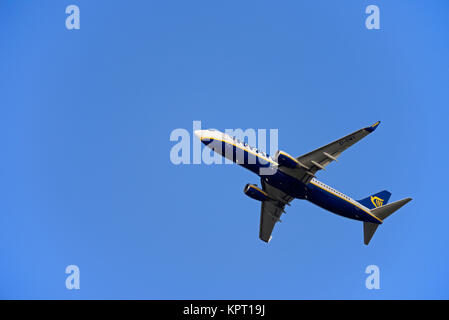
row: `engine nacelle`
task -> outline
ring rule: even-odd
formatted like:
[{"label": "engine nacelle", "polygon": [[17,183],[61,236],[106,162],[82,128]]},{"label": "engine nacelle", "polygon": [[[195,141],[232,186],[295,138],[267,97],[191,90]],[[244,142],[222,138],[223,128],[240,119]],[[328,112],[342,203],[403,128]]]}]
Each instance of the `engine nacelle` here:
[{"label": "engine nacelle", "polygon": [[255,185],[249,184],[247,184],[244,189],[244,193],[251,198],[260,201],[264,201],[269,199],[268,194],[259,188]]},{"label": "engine nacelle", "polygon": [[298,165],[298,161],[293,157],[286,153],[282,151],[278,151],[276,154],[276,159],[279,165],[289,168],[296,168]]}]

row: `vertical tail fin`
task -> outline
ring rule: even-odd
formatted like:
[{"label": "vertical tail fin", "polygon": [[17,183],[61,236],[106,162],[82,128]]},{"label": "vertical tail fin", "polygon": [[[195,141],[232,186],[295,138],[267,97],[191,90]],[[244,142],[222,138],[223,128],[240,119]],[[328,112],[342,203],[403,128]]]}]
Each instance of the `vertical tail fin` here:
[{"label": "vertical tail fin", "polygon": [[[413,199],[410,198],[406,198],[383,206],[372,209],[370,212],[380,219],[383,220],[399,209]],[[365,245],[368,245],[379,225],[380,224],[376,224],[368,222],[364,222],[364,241]]]},{"label": "vertical tail fin", "polygon": [[383,205],[387,204],[390,198],[391,194],[389,191],[385,190],[380,192],[379,192],[368,197],[357,201],[360,203],[364,206],[370,209],[374,209],[382,206]]}]

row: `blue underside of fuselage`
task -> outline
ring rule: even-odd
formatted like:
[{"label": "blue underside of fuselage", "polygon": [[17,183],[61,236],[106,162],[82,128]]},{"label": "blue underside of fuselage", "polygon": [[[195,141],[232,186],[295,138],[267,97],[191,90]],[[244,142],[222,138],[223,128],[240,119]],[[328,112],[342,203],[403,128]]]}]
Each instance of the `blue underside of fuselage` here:
[{"label": "blue underside of fuselage", "polygon": [[305,199],[333,213],[352,219],[376,223],[380,223],[378,220],[352,203],[335,195],[313,183],[304,184],[299,180],[277,169],[275,165],[263,159],[254,151],[254,154],[228,143],[218,140],[202,141],[216,152],[260,176],[267,183],[276,188],[281,190],[293,198]]}]

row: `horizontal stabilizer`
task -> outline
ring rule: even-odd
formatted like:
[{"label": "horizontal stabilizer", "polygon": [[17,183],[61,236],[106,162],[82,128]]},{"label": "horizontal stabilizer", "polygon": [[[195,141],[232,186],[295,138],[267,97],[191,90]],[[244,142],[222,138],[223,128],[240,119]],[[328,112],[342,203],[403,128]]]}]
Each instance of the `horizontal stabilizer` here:
[{"label": "horizontal stabilizer", "polygon": [[363,226],[364,230],[364,244],[367,245],[368,245],[370,241],[373,236],[379,225],[379,224],[372,223],[368,222],[364,222]]},{"label": "horizontal stabilizer", "polygon": [[[371,213],[381,220],[385,219],[393,213],[413,199],[410,198],[406,198],[401,200],[372,209]],[[372,223],[368,222],[364,222],[363,226],[364,232],[364,245],[368,245],[379,225],[379,224]]]},{"label": "horizontal stabilizer", "polygon": [[383,220],[385,219],[400,208],[413,199],[411,198],[406,198],[401,200],[400,200],[371,210],[372,214],[373,214],[380,219]]}]

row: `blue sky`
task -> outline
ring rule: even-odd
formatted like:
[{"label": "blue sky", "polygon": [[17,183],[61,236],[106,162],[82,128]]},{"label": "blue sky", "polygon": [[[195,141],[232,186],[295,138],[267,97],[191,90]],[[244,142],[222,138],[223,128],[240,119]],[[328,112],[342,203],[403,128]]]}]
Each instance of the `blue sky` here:
[{"label": "blue sky", "polygon": [[[0,299],[72,299],[449,299],[449,275],[447,188],[448,165],[447,128],[449,97],[449,26],[447,1],[205,1],[9,1],[0,2],[0,126],[2,154],[0,162]],[[204,128],[250,128],[279,129],[279,147],[296,157],[380,119],[382,123],[376,132],[346,152],[317,178],[358,200],[386,188],[392,192],[392,201],[411,196],[414,200],[380,226],[369,247],[363,246],[362,223],[337,216],[297,199],[274,232],[269,246],[258,239],[260,204],[242,194],[245,183],[258,183],[258,177],[234,165],[173,165],[170,161],[170,133],[178,127],[191,131],[193,120],[201,120]],[[65,7],[76,3],[81,10],[81,30],[65,29]],[[65,289],[65,267],[75,263],[81,270],[81,290]],[[365,8],[372,3],[380,7],[381,30],[365,29]],[[373,263],[381,268],[380,290],[365,289],[365,268]]]}]

